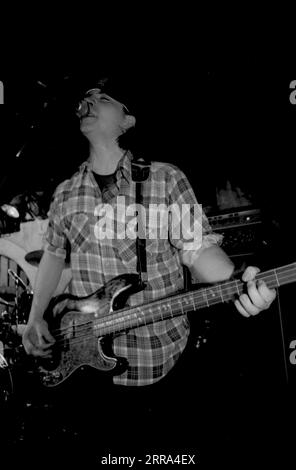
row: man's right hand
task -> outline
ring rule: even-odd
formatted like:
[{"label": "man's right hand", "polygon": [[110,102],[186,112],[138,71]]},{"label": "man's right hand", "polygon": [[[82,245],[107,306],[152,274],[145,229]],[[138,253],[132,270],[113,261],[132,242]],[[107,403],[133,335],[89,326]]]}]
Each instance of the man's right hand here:
[{"label": "man's right hand", "polygon": [[38,356],[42,357],[47,358],[51,357],[52,353],[52,347],[55,342],[55,340],[49,331],[47,322],[43,319],[35,319],[28,322],[22,336],[22,341],[26,352],[34,356]]}]

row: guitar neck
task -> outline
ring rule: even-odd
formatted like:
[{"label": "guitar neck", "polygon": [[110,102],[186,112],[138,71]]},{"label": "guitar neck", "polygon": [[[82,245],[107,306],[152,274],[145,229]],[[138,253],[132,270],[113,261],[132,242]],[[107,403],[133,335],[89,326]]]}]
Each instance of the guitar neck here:
[{"label": "guitar neck", "polygon": [[[221,283],[194,291],[183,293],[130,308],[123,309],[96,320],[94,327],[100,336],[117,332],[137,327],[182,315],[188,312],[208,307],[231,300],[242,293],[245,283],[236,280]],[[288,265],[260,273],[256,277],[257,280],[263,280],[269,288],[273,288],[296,281],[296,262]]]}]

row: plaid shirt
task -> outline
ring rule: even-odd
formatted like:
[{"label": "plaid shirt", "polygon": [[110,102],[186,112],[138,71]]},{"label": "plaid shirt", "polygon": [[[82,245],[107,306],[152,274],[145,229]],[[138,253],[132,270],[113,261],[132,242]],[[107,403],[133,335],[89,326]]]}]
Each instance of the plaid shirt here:
[{"label": "plaid shirt", "polygon": [[[121,201],[125,200],[125,207],[135,203],[135,183],[131,178],[131,153],[126,153],[119,162],[116,173],[116,183],[104,189],[102,194],[91,170],[89,162],[84,162],[77,173],[57,187],[50,209],[48,229],[46,237],[46,250],[64,259],[68,249],[71,253],[72,278],[70,290],[74,295],[81,296],[89,295],[115,276],[128,272],[137,272],[136,241],[128,237],[97,240],[95,227],[98,221],[98,209],[105,202],[116,208],[119,195]],[[158,381],[171,369],[186,346],[189,333],[189,323],[186,315],[139,327],[114,337],[113,348],[115,355],[127,358],[129,365],[126,371],[113,379],[115,384],[128,385],[145,385]],[[200,250],[184,250],[184,243],[188,241],[183,232],[177,240],[172,238],[172,227],[168,227],[168,237],[155,237],[156,221],[151,223],[146,226],[147,233],[155,231],[154,236],[146,237],[147,268],[148,284],[144,291],[132,295],[128,301],[131,306],[165,297],[183,288],[183,272],[182,263],[190,265]],[[143,185],[143,203],[146,208],[150,204],[184,204],[197,205],[201,215],[203,235],[203,246],[219,243],[219,236],[212,233],[206,217],[198,205],[192,189],[185,175],[176,167],[167,163],[152,162],[149,178]]]}]

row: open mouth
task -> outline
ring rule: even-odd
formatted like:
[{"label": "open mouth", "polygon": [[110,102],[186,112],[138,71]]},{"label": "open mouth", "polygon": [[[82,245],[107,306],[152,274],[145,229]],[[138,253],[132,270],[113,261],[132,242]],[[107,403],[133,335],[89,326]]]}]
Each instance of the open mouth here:
[{"label": "open mouth", "polygon": [[82,100],[78,105],[76,112],[77,116],[81,119],[83,119],[87,117],[94,117],[94,116],[91,112],[91,105],[88,101]]}]

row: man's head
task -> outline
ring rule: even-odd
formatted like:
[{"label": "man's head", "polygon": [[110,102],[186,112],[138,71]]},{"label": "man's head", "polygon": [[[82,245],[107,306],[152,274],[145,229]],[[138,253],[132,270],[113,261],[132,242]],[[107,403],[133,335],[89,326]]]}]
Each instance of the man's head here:
[{"label": "man's head", "polygon": [[88,89],[84,94],[83,98],[77,111],[77,115],[80,119],[80,128],[83,134],[88,138],[101,136],[105,138],[117,138],[135,125],[135,118],[129,111],[126,105],[118,98],[119,92],[112,94],[112,90],[109,91],[110,87],[106,87],[104,82],[100,81],[96,87]]}]

